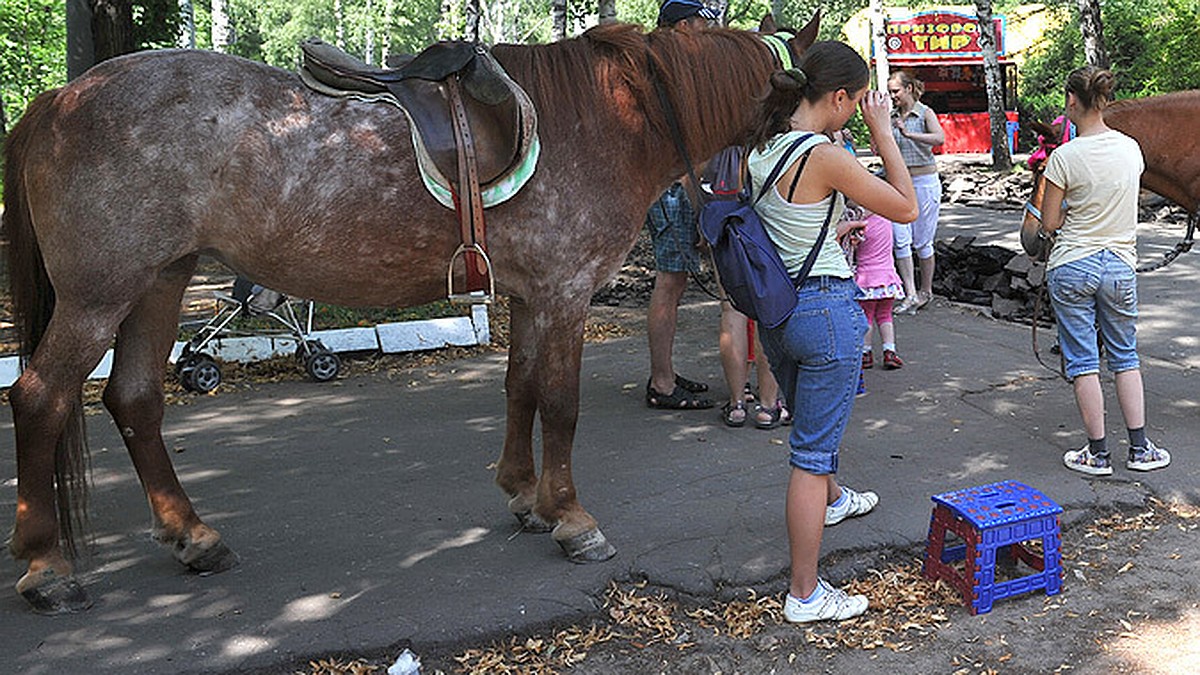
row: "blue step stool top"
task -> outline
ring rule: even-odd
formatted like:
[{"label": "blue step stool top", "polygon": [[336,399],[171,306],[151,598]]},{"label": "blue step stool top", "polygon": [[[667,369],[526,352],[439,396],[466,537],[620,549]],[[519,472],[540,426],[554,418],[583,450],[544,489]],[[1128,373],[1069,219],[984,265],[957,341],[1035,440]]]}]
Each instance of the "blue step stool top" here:
[{"label": "blue step stool top", "polygon": [[1007,480],[999,482],[940,494],[932,497],[934,502],[945,506],[973,524],[976,528],[981,530],[1030,519],[1060,514],[1064,510],[1038,490],[1016,481]]}]

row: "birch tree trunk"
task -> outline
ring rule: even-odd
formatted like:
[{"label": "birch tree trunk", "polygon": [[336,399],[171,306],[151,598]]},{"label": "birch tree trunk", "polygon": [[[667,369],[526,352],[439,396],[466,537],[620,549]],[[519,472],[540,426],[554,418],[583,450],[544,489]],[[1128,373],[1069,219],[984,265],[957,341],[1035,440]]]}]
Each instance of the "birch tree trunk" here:
[{"label": "birch tree trunk", "polygon": [[1083,39],[1086,62],[1090,65],[1105,68],[1109,68],[1109,61],[1104,43],[1100,6],[1099,0],[1077,0],[1080,16],[1080,27]]},{"label": "birch tree trunk", "polygon": [[877,91],[887,92],[887,82],[890,76],[885,33],[886,16],[883,5],[883,0],[870,0],[870,7],[872,42],[876,66],[876,73]]},{"label": "birch tree trunk", "polygon": [[192,0],[179,0],[180,28],[177,44],[180,48],[190,49],[194,49],[196,45],[195,23],[194,16],[194,8]]},{"label": "birch tree trunk", "polygon": [[213,50],[223,53],[227,52],[231,39],[230,23],[227,8],[227,0],[211,0],[211,34]]},{"label": "birch tree trunk", "polygon": [[552,0],[551,5],[552,29],[552,41],[560,41],[566,39],[567,15],[567,9],[568,5],[567,0]]},{"label": "birch tree trunk", "polygon": [[482,15],[480,0],[467,0],[465,7],[465,31],[464,40],[472,42],[477,42],[480,38],[480,23]]},{"label": "birch tree trunk", "polygon": [[775,21],[778,26],[783,26],[783,10],[784,4],[783,0],[771,0],[771,13]]},{"label": "birch tree trunk", "polygon": [[373,5],[372,0],[366,0],[365,7],[366,20],[364,46],[364,60],[366,64],[371,65],[374,63],[375,42],[375,27],[373,13]]},{"label": "birch tree trunk", "polygon": [[994,171],[1005,172],[1011,169],[1012,161],[1008,146],[1007,121],[1004,112],[1004,94],[997,52],[997,38],[993,21],[991,0],[975,0],[979,30],[979,42],[984,58],[984,67],[991,135],[992,157],[992,167]]},{"label": "birch tree trunk", "polygon": [[598,20],[600,24],[612,23],[616,22],[616,13],[615,0],[599,0],[598,7]]},{"label": "birch tree trunk", "polygon": [[[334,10],[335,30],[335,46],[342,50],[345,50],[345,18],[342,0],[334,0],[333,6]],[[214,6],[219,0],[213,0]]]},{"label": "birch tree trunk", "polygon": [[386,0],[384,10],[384,15],[382,25],[383,32],[381,40],[381,52],[380,65],[384,66],[388,64],[388,59],[391,54],[391,35],[392,19],[394,8],[394,0]]}]

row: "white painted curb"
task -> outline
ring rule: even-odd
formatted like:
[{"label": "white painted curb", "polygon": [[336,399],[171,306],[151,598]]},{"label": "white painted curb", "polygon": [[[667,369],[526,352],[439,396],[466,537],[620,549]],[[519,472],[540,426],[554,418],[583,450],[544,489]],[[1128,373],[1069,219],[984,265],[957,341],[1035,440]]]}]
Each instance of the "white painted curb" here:
[{"label": "white painted curb", "polygon": [[[471,316],[452,317],[410,321],[355,328],[315,331],[308,336],[313,340],[319,340],[332,352],[380,351],[384,353],[400,353],[441,348],[448,346],[470,346],[490,343],[487,306],[483,304],[472,305]],[[296,340],[289,335],[221,338],[213,339],[204,350],[219,360],[245,363],[280,356],[294,356],[297,347]],[[10,387],[20,374],[19,356],[0,357],[0,387]],[[108,378],[112,363],[112,350],[108,350],[88,379]],[[171,363],[175,361],[186,343],[176,341],[170,357]]]}]

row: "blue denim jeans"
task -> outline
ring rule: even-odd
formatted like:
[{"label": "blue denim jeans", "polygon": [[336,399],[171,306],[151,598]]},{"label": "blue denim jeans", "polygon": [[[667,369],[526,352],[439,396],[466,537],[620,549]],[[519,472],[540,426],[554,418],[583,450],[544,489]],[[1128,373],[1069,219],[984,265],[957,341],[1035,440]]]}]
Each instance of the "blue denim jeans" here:
[{"label": "blue denim jeans", "polygon": [[775,376],[793,414],[793,423],[789,440],[791,448],[790,462],[792,466],[813,474],[824,475],[837,473],[838,450],[853,407],[861,365],[861,347],[868,323],[856,299],[859,291],[853,280],[830,277],[809,278],[797,291],[797,305],[789,319],[777,328],[761,330],[761,339]]},{"label": "blue denim jeans", "polygon": [[1136,348],[1137,293],[1135,270],[1111,251],[1104,250],[1085,258],[1056,267],[1047,273],[1048,287],[1057,322],[1060,347],[1066,364],[1065,371],[1068,378],[1099,372],[1098,330],[1107,351],[1107,364],[1110,371],[1119,372],[1139,368],[1140,363]]}]

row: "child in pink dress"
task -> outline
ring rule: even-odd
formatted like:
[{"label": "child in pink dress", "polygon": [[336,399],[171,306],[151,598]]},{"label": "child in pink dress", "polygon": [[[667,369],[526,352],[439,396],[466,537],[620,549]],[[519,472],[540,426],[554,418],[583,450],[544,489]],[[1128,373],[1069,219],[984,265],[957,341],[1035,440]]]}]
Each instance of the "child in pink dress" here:
[{"label": "child in pink dress", "polygon": [[904,298],[903,284],[894,266],[892,228],[890,221],[875,214],[867,214],[864,219],[865,225],[861,231],[861,238],[855,247],[855,281],[864,294],[859,302],[868,320],[868,329],[864,337],[862,364],[863,369],[874,367],[873,335],[877,326],[882,342],[882,361],[884,369],[893,370],[903,367],[903,362],[897,354],[893,314],[893,303]]}]

